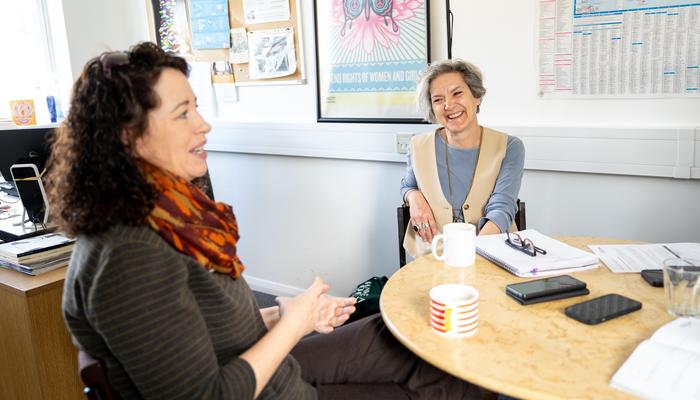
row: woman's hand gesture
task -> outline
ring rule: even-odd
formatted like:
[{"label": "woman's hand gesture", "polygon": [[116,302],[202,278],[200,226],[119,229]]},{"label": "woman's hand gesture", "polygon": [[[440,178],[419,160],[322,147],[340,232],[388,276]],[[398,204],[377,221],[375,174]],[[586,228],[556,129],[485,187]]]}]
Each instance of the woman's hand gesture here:
[{"label": "woman's hand gesture", "polygon": [[321,333],[330,333],[337,327],[343,324],[355,310],[354,306],[356,299],[349,297],[335,297],[326,294],[329,287],[322,279],[317,277],[309,288],[301,294],[293,298],[283,297],[278,297],[280,319],[289,319],[293,322],[293,326],[298,327],[300,335],[303,336],[313,331]]}]

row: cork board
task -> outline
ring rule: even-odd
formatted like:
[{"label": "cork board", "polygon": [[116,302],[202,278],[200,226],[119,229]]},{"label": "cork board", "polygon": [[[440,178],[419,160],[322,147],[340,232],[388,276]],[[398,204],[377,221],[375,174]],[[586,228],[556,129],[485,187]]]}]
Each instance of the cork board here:
[{"label": "cork board", "polygon": [[[250,79],[248,72],[248,63],[232,64],[236,84],[247,85],[292,84],[304,84],[306,78],[304,68],[303,38],[301,31],[301,15],[300,0],[289,0],[290,20],[246,25],[244,17],[243,0],[228,0],[229,6],[229,16],[230,28],[245,28],[247,32],[254,31],[291,28],[293,32],[293,41],[297,68],[293,74],[281,77],[262,79]],[[177,40],[185,44],[186,50],[182,51],[174,50],[190,61],[208,62],[229,60],[229,49],[193,50],[191,46],[189,6],[189,0],[176,0],[173,15]],[[163,46],[158,33],[158,28],[162,22],[159,13],[159,0],[146,0],[149,24],[151,40]]]},{"label": "cork board", "polygon": [[[289,0],[290,14],[290,20],[245,25],[243,0],[229,0],[229,16],[231,29],[244,27],[247,32],[272,29],[292,28],[294,46],[297,68],[293,74],[281,77],[262,79],[251,79],[248,72],[249,68],[247,63],[241,64],[232,64],[236,84],[253,85],[305,83],[303,51],[303,44],[301,32],[299,0]],[[201,50],[192,49],[192,54],[186,57],[194,61],[219,61],[228,60],[229,49]]]}]

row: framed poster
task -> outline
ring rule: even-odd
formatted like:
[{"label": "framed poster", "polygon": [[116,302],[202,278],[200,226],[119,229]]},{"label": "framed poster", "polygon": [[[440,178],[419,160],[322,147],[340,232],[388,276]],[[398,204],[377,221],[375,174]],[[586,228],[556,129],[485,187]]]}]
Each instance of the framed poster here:
[{"label": "framed poster", "polygon": [[414,98],[417,81],[429,62],[429,0],[315,0],[315,15],[317,66],[317,118],[319,122],[367,122],[410,123],[423,122],[416,108]]}]

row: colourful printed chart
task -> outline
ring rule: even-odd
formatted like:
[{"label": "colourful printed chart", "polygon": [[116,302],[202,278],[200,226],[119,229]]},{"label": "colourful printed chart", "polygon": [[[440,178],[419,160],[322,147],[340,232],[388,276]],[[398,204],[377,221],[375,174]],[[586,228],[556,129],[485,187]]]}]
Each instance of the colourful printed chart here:
[{"label": "colourful printed chart", "polygon": [[666,0],[540,0],[539,5],[539,88],[541,96],[610,97],[686,97],[697,98],[700,94],[700,1]]}]

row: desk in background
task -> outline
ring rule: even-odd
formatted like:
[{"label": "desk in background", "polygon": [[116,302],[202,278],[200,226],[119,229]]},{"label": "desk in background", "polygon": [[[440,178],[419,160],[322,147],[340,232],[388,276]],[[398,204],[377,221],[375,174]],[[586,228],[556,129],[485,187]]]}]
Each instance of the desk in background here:
[{"label": "desk in background", "polygon": [[19,223],[24,216],[23,214],[24,210],[21,201],[17,198],[6,195],[4,192],[0,192],[0,206],[10,206],[12,210],[0,212],[0,216],[6,213],[11,213],[15,216],[8,218],[0,218],[0,243],[4,240],[16,240],[24,237],[33,236],[44,232],[41,225],[30,223],[20,225]]},{"label": "desk in background", "polygon": [[[384,287],[380,301],[382,317],[390,330],[404,345],[426,361],[451,374],[494,391],[525,399],[581,398],[608,399],[624,399],[633,397],[609,386],[610,379],[639,343],[652,335],[655,330],[673,318],[666,312],[664,289],[651,287],[637,274],[613,274],[603,265],[596,269],[570,274],[588,283],[590,295],[525,306],[520,305],[505,294],[505,285],[526,280],[515,276],[480,257],[473,268],[450,268],[428,255],[418,259],[396,272]],[[446,338],[433,331],[429,323],[429,290],[437,284],[462,282],[476,287],[480,293],[479,330],[475,337],[460,339]],[[642,310],[597,325],[589,326],[564,316],[564,307],[608,293],[618,293],[643,302]],[[594,238],[558,238],[583,250],[587,244],[612,244],[621,242]]]},{"label": "desk in background", "polygon": [[62,318],[61,307],[61,300],[66,268],[60,268],[38,276],[31,276],[0,268],[0,352],[2,359],[0,363],[0,399],[41,399],[52,400],[83,399],[82,387],[77,370],[77,351],[73,345]]}]

